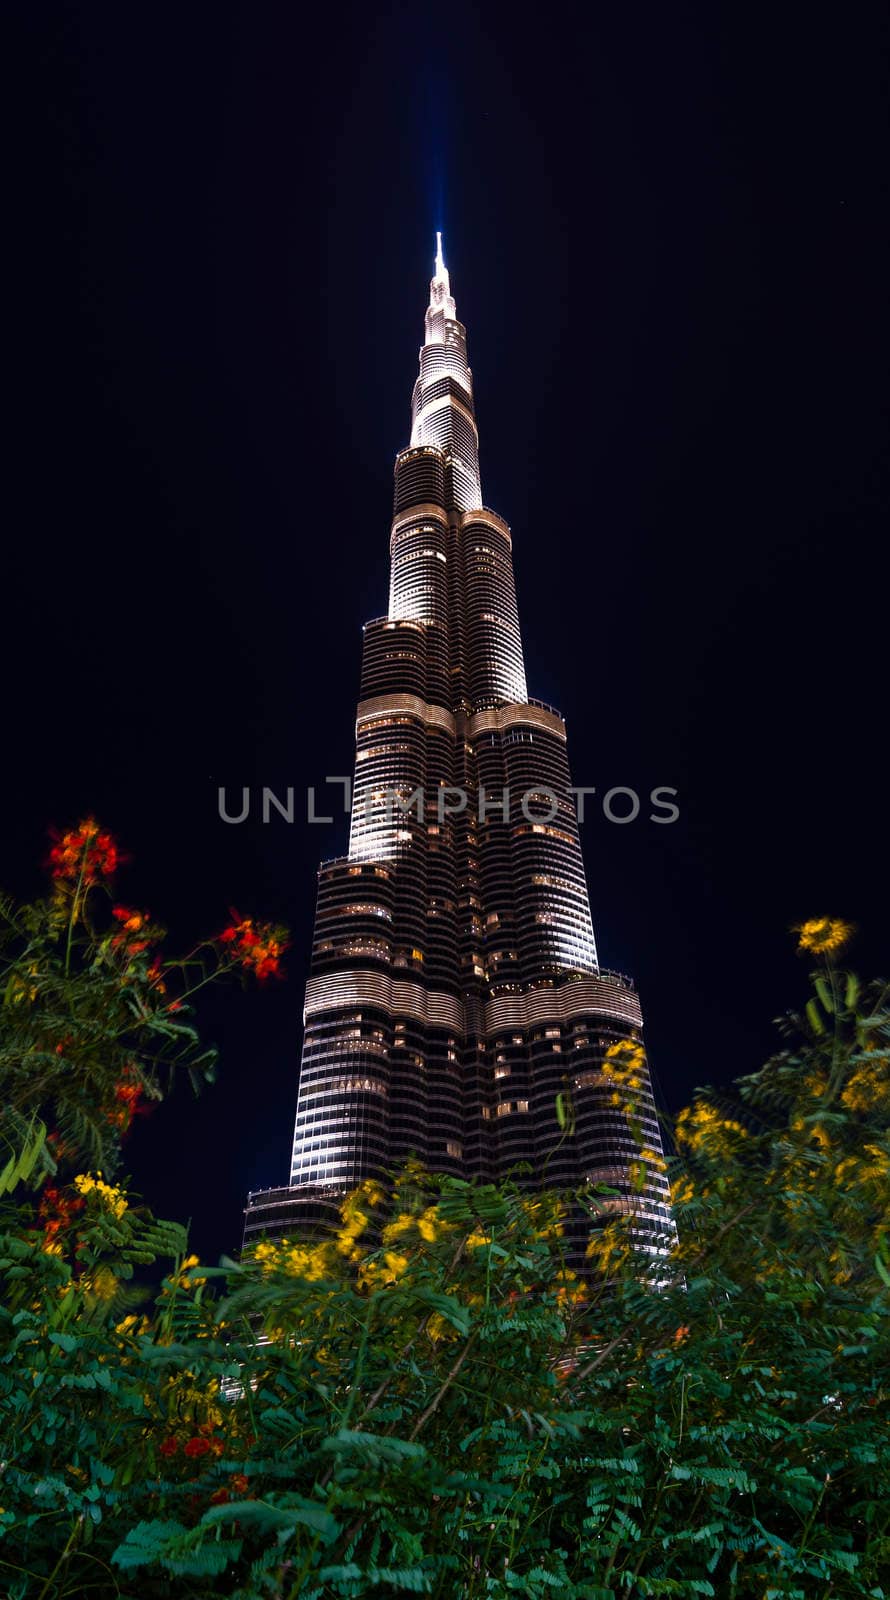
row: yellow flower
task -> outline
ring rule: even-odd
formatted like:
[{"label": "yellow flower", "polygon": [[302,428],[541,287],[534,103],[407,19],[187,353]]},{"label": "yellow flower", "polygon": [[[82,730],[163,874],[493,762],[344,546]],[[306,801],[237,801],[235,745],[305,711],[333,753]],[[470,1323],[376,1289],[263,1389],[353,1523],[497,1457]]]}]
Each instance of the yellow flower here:
[{"label": "yellow flower", "polygon": [[680,1205],[689,1203],[695,1198],[695,1189],[691,1178],[685,1174],[674,1180],[671,1186],[671,1204]]},{"label": "yellow flower", "polygon": [[714,1157],[725,1156],[731,1152],[734,1140],[747,1138],[747,1132],[736,1120],[723,1116],[709,1103],[699,1100],[679,1113],[676,1124],[676,1136],[678,1143],[684,1144],[695,1152]]},{"label": "yellow flower", "polygon": [[807,1076],[803,1081],[803,1086],[806,1091],[814,1097],[821,1097],[825,1092],[828,1086],[828,1077],[823,1073],[819,1072],[815,1072]]},{"label": "yellow flower", "polygon": [[100,1300],[109,1300],[113,1298],[118,1288],[118,1281],[113,1272],[107,1266],[101,1266],[90,1276],[84,1279],[83,1287],[94,1295]]},{"label": "yellow flower", "polygon": [[390,1222],[383,1230],[382,1239],[385,1244],[393,1243],[399,1238],[413,1230],[417,1219],[410,1213],[401,1213]]},{"label": "yellow flower", "polygon": [[[179,1286],[187,1289],[199,1287],[207,1282],[206,1278],[193,1276],[191,1270],[201,1264],[198,1255],[190,1254],[182,1262],[178,1279]],[[186,1278],[182,1277],[185,1273],[190,1275]]]},{"label": "yellow flower", "polygon": [[120,1219],[128,1208],[126,1197],[120,1188],[107,1184],[103,1179],[100,1169],[95,1176],[88,1174],[78,1174],[73,1180],[74,1186],[83,1197],[96,1193],[104,1207],[112,1213],[115,1218]]},{"label": "yellow flower", "polygon": [[[355,1260],[356,1252],[354,1247],[357,1239],[363,1231],[369,1220],[366,1214],[358,1210],[354,1210],[336,1236],[336,1248],[339,1253]],[[340,1214],[347,1215],[345,1202]]]},{"label": "yellow flower", "polygon": [[453,1339],[459,1337],[457,1329],[443,1318],[440,1313],[434,1312],[429,1318],[426,1324],[426,1332],[429,1338],[435,1343],[442,1339]]},{"label": "yellow flower", "polygon": [[442,1234],[444,1230],[444,1225],[440,1216],[437,1206],[431,1205],[417,1219],[417,1225],[422,1239],[428,1243],[434,1243]]},{"label": "yellow flower", "polygon": [[826,1151],[832,1149],[830,1136],[822,1125],[817,1123],[811,1123],[809,1119],[799,1114],[793,1118],[790,1125],[793,1132],[808,1134],[810,1139],[815,1139],[820,1148]]},{"label": "yellow flower", "polygon": [[882,1110],[890,1106],[890,1079],[887,1074],[885,1063],[880,1062],[873,1068],[870,1063],[866,1066],[859,1067],[851,1076],[840,1097],[843,1104],[852,1110],[862,1112]]},{"label": "yellow flower", "polygon": [[594,1232],[585,1251],[586,1256],[602,1273],[608,1273],[629,1260],[632,1253],[632,1243],[625,1226],[626,1219],[622,1217],[614,1220]]},{"label": "yellow flower", "polygon": [[328,1275],[329,1269],[325,1246],[307,1247],[294,1245],[288,1248],[279,1264],[289,1276],[299,1277],[311,1282],[316,1282]]},{"label": "yellow flower", "polygon": [[487,1248],[490,1242],[489,1238],[483,1230],[477,1226],[467,1238],[466,1244],[468,1248]]},{"label": "yellow flower", "polygon": [[830,955],[834,954],[844,947],[854,932],[853,926],[838,919],[822,917],[807,921],[793,929],[799,934],[798,947],[799,952]]},{"label": "yellow flower", "polygon": [[557,1303],[561,1305],[569,1304],[574,1305],[585,1304],[588,1293],[586,1284],[577,1278],[577,1274],[571,1268],[566,1268],[561,1275],[561,1281],[557,1280],[556,1295]]},{"label": "yellow flower", "polygon": [[143,1334],[148,1331],[150,1324],[148,1316],[131,1313],[124,1317],[122,1321],[115,1325],[115,1332],[120,1335],[125,1335],[129,1333],[136,1333]]},{"label": "yellow flower", "polygon": [[395,1281],[406,1271],[409,1264],[408,1257],[396,1252],[384,1251],[384,1261],[388,1269],[390,1276],[388,1281]]}]

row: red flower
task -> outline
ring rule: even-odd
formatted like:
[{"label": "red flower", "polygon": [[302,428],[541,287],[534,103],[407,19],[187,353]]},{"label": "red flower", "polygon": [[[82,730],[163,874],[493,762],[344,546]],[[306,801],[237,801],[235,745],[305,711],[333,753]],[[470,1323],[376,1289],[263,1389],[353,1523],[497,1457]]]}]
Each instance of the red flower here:
[{"label": "red flower", "polygon": [[84,1200],[78,1196],[70,1196],[54,1186],[46,1186],[44,1190],[38,1208],[38,1218],[44,1225],[44,1234],[47,1242],[51,1242],[61,1230],[69,1227],[75,1217],[84,1207]]},{"label": "red flower", "polygon": [[194,1437],[185,1444],[184,1453],[188,1458],[198,1458],[208,1453],[211,1449],[211,1443],[208,1439],[200,1437]]},{"label": "red flower", "polygon": [[105,1112],[106,1121],[123,1132],[128,1130],[135,1115],[146,1113],[151,1108],[144,1102],[140,1083],[126,1079],[115,1088],[115,1098],[118,1104]]},{"label": "red flower", "polygon": [[116,842],[110,834],[102,830],[94,818],[88,818],[58,837],[50,852],[49,863],[53,877],[56,881],[92,886],[102,879],[111,877],[123,858]]},{"label": "red flower", "polygon": [[178,1453],[179,1445],[176,1437],[171,1435],[166,1438],[162,1443],[160,1447],[160,1455],[165,1458],[170,1458]]},{"label": "red flower", "polygon": [[249,1490],[249,1480],[244,1473],[239,1473],[232,1476],[230,1480],[230,1487],[233,1492],[239,1495],[243,1495]]},{"label": "red flower", "polygon": [[151,923],[150,914],[122,905],[112,907],[112,915],[121,925],[120,929],[112,935],[110,943],[113,949],[122,951],[125,957],[129,958],[149,949],[152,943],[165,937],[163,929]]},{"label": "red flower", "polygon": [[219,935],[221,945],[230,946],[233,960],[247,971],[252,972],[260,982],[274,976],[280,976],[280,960],[287,946],[287,930],[283,927],[267,923],[256,923],[250,918],[242,919],[234,909],[231,914],[236,920]]},{"label": "red flower", "polygon": [[224,1487],[217,1489],[210,1497],[208,1502],[212,1505],[229,1502],[230,1496],[229,1491]]},{"label": "red flower", "polygon": [[114,918],[122,923],[125,931],[139,931],[144,925],[146,918],[144,914],[122,905],[112,907],[112,914]]}]

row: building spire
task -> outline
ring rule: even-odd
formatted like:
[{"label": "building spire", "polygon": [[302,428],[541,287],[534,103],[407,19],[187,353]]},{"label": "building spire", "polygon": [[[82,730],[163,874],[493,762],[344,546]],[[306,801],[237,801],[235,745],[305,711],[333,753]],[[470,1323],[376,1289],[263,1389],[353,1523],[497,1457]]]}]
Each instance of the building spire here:
[{"label": "building spire", "polygon": [[[456,321],[456,311],[455,304],[451,291],[449,273],[444,261],[441,231],[436,231],[436,251],[434,273],[430,283],[429,311],[427,315],[427,342],[444,342],[444,318]],[[431,333],[430,313],[441,313],[435,327]]]}]

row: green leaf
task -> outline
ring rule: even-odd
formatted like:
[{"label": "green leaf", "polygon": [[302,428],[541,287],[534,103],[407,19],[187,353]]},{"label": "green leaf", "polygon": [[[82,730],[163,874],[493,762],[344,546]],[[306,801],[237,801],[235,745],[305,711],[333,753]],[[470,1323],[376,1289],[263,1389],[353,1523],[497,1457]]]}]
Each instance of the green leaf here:
[{"label": "green leaf", "polygon": [[200,1527],[210,1527],[220,1523],[236,1521],[240,1524],[276,1530],[292,1530],[298,1526],[307,1526],[329,1543],[340,1533],[340,1525],[325,1507],[297,1495],[282,1496],[277,1503],[261,1500],[234,1501],[210,1508],[202,1515]]},{"label": "green leaf", "polygon": [[825,1031],[823,1022],[816,999],[811,998],[807,1003],[806,1008],[806,1013],[807,1019],[813,1032],[817,1034],[821,1034]]},{"label": "green leaf", "polygon": [[814,986],[824,1009],[829,1014],[833,1014],[835,1008],[833,997],[829,988],[825,981],[821,976],[817,976],[814,981]]},{"label": "green leaf", "polygon": [[129,1530],[124,1540],[112,1554],[111,1560],[126,1571],[151,1564],[159,1559],[161,1552],[171,1540],[187,1533],[185,1526],[176,1520],[155,1520],[148,1522],[141,1522]]},{"label": "green leaf", "polygon": [[[12,1141],[4,1135],[4,1139],[7,1149],[12,1148],[12,1153],[0,1173],[0,1196],[15,1189],[20,1182],[25,1182],[30,1178],[44,1148],[47,1130],[45,1124],[35,1113],[21,1135],[22,1143],[18,1150],[12,1145]],[[15,1120],[18,1125],[22,1121],[10,1114],[6,1122]]]}]

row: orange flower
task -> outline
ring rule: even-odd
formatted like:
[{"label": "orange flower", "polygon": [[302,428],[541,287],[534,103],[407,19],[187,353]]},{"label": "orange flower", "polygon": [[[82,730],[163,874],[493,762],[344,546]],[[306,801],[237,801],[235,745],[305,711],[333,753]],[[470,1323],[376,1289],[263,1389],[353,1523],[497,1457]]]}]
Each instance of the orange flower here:
[{"label": "orange flower", "polygon": [[287,929],[268,923],[255,923],[252,918],[242,919],[236,911],[232,910],[231,915],[236,920],[219,935],[220,944],[230,947],[233,961],[254,974],[259,981],[274,976],[280,976],[280,961],[287,944]]},{"label": "orange flower", "polygon": [[676,1329],[673,1337],[675,1345],[683,1342],[689,1335],[691,1331],[689,1325],[682,1325]]},{"label": "orange flower", "polygon": [[165,930],[152,924],[149,913],[133,909],[124,905],[117,905],[112,908],[112,915],[121,926],[112,936],[110,942],[112,949],[122,952],[125,958],[130,958],[150,948],[153,943],[161,940],[164,936]]},{"label": "orange flower", "polygon": [[138,932],[144,925],[146,921],[146,915],[122,905],[112,907],[112,914],[114,918],[122,923],[124,932]]},{"label": "orange flower", "polygon": [[230,1487],[233,1492],[239,1495],[243,1495],[249,1490],[249,1480],[244,1473],[239,1473],[232,1476],[230,1480]]},{"label": "orange flower", "polygon": [[74,829],[70,829],[59,837],[53,834],[57,841],[50,850],[49,863],[53,877],[57,882],[81,883],[88,888],[103,879],[111,877],[123,858],[113,836],[101,829],[95,819],[87,818]]}]

